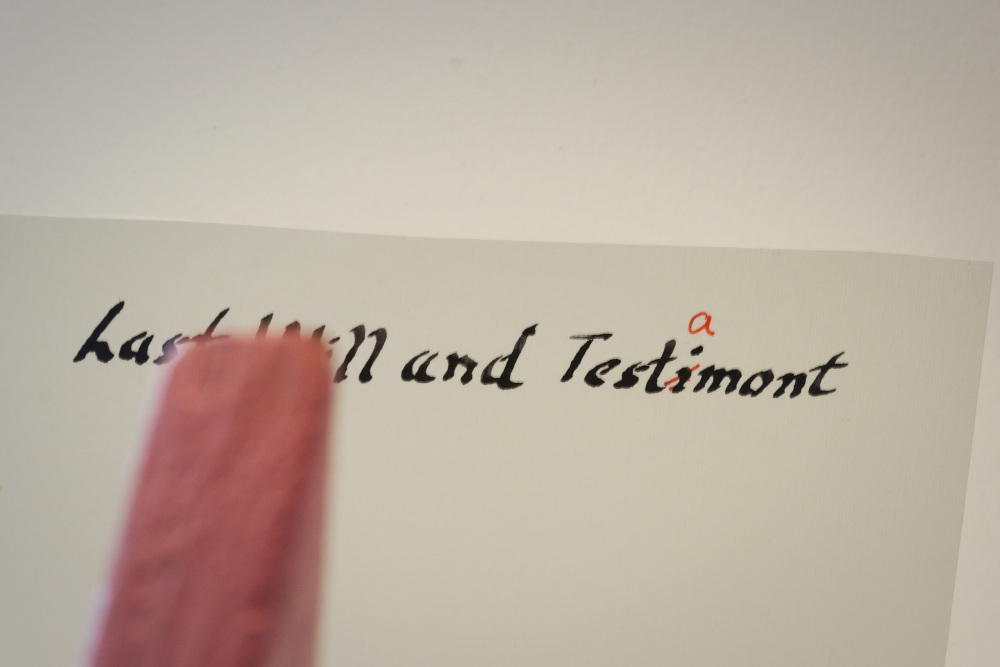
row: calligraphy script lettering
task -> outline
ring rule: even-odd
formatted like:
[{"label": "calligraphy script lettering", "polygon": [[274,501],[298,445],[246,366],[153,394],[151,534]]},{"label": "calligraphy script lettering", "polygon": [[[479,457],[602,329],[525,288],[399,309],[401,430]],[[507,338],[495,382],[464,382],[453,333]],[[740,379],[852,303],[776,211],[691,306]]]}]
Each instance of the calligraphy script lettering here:
[{"label": "calligraphy script lettering", "polygon": [[[668,366],[680,358],[674,355],[678,348],[677,339],[667,340],[658,356],[647,361],[643,358],[623,366],[623,359],[615,356],[593,364],[591,347],[600,348],[614,335],[609,332],[569,335],[572,354],[560,381],[567,384],[579,377],[584,385],[596,389],[608,384],[616,390],[631,389],[642,384],[644,394],[677,394],[687,391],[711,394],[723,388],[723,393],[755,398],[769,392],[772,397],[825,396],[837,391],[832,385],[831,372],[849,367],[842,351],[830,356],[827,361],[808,370],[790,370],[779,375],[771,368],[747,374],[737,368],[691,363],[705,351],[701,343],[689,350],[690,361],[672,372],[673,378],[664,380]],[[508,353],[496,356],[482,366],[467,353],[456,351],[444,356],[426,349],[410,357],[398,374],[402,381],[419,385],[437,381],[447,382],[457,377],[462,386],[472,383],[479,367],[479,384],[506,390],[520,388],[525,381],[514,379],[515,368],[529,341],[537,333],[538,323],[524,328]],[[179,347],[191,344],[201,345],[229,337],[215,334],[216,330],[230,309],[222,309],[201,333],[191,336],[178,333],[162,340],[156,357],[152,359],[155,335],[145,330],[119,338],[120,344],[112,345],[109,330],[126,305],[123,300],[109,309],[82,344],[73,359],[74,364],[92,358],[106,365],[115,358],[141,366],[150,361],[156,365],[166,364],[176,356]],[[351,363],[362,365],[356,376],[359,383],[367,385],[373,378],[373,370],[387,342],[388,335],[384,326],[370,329],[362,323],[348,330],[350,344],[334,374],[333,381],[339,383],[349,379],[354,372]],[[709,313],[701,312],[689,320],[688,333],[715,336]],[[332,356],[334,345],[342,340],[340,335],[327,338],[324,325],[311,330],[311,338],[330,347],[328,354]],[[257,330],[258,337],[268,335],[274,313],[262,317]],[[302,336],[302,327],[297,320],[284,327],[283,336]]]}]

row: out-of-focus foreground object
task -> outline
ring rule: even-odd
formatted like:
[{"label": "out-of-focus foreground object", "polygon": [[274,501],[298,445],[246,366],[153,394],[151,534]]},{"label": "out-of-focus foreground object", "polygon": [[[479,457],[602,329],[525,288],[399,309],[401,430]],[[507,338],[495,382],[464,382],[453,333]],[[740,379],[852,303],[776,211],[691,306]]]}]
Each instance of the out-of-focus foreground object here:
[{"label": "out-of-focus foreground object", "polygon": [[94,667],[208,665],[243,667],[313,664],[318,604],[326,469],[326,444],[331,385],[327,352],[317,343],[292,339],[270,340],[258,338],[225,340],[194,346],[179,361],[167,387],[152,429],[110,579],[108,596],[88,664]]}]

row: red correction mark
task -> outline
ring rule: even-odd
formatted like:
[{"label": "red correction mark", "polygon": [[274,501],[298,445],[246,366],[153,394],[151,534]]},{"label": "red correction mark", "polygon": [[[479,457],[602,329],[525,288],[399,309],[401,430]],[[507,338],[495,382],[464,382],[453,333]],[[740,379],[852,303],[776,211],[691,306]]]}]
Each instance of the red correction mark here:
[{"label": "red correction mark", "polygon": [[[664,383],[664,387],[669,387],[675,383],[679,380],[679,375]],[[700,364],[697,364],[689,369],[689,375],[699,368],[700,368]],[[674,391],[672,387],[671,392]]]},{"label": "red correction mark", "polygon": [[[703,311],[693,316],[689,322],[689,333],[694,334],[704,331],[710,336],[714,336],[715,332],[711,330],[710,326],[712,321],[711,315]],[[701,325],[695,326],[695,322],[701,318],[703,321]]]}]

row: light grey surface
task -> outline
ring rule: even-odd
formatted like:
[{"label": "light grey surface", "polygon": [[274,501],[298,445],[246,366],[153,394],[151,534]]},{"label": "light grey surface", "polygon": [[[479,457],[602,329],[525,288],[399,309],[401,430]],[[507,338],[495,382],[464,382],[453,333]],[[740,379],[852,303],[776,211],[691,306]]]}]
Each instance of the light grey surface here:
[{"label": "light grey surface", "polygon": [[[436,236],[870,250],[997,260],[1000,211],[1000,82],[1000,8],[993,2],[755,3],[735,8],[701,2],[600,4],[474,3],[172,3],[158,7],[101,1],[80,3],[36,2],[7,7],[0,28],[0,83],[6,97],[0,111],[0,209],[5,213],[181,219]],[[1000,412],[1000,329],[996,317],[1000,289],[993,291],[947,665],[985,667],[1000,663],[1000,531]]]},{"label": "light grey surface", "polygon": [[[12,253],[1,271],[3,313],[15,326],[3,350],[1,468],[9,478],[0,512],[0,584],[2,641],[12,663],[66,663],[80,643],[88,595],[98,588],[126,496],[146,386],[163,379],[165,368],[118,359],[72,361],[93,328],[119,300],[124,305],[99,336],[115,350],[140,331],[152,336],[151,359],[169,335],[197,335],[226,308],[215,335],[252,331],[269,312],[276,336],[292,319],[350,342],[350,326],[385,327],[387,338],[368,384],[357,381],[371,345],[362,348],[337,391],[333,477],[320,657],[323,665],[557,664],[846,665],[938,667],[944,663],[971,442],[991,267],[988,263],[867,254],[435,240],[194,224],[0,219],[0,240]],[[443,380],[444,357],[453,351],[486,363],[510,351],[522,330],[530,331],[513,373],[516,389]],[[825,376],[826,396],[772,396],[777,383],[757,398],[742,395],[753,372],[807,372],[837,355],[848,365]],[[743,369],[741,392],[666,392],[661,384],[694,363]],[[671,361],[648,393],[649,369],[633,388],[612,388],[624,366],[657,358],[670,338],[677,342]],[[402,382],[399,371],[422,349],[439,353],[430,383]],[[614,332],[593,345],[572,379],[560,382],[580,344],[571,335]],[[612,356],[623,362],[600,388],[584,385],[586,371]],[[712,311],[711,334],[690,325],[702,310]]]}]

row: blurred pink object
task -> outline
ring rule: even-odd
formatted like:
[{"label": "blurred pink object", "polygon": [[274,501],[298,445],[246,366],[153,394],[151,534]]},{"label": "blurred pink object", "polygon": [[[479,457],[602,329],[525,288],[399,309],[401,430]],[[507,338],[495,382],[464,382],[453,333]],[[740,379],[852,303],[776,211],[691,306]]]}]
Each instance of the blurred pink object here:
[{"label": "blurred pink object", "polygon": [[326,468],[326,442],[331,386],[327,351],[312,340],[225,339],[191,348],[176,364],[153,427],[111,575],[109,597],[88,664],[97,667],[217,666],[236,667],[313,665],[319,593]]}]

